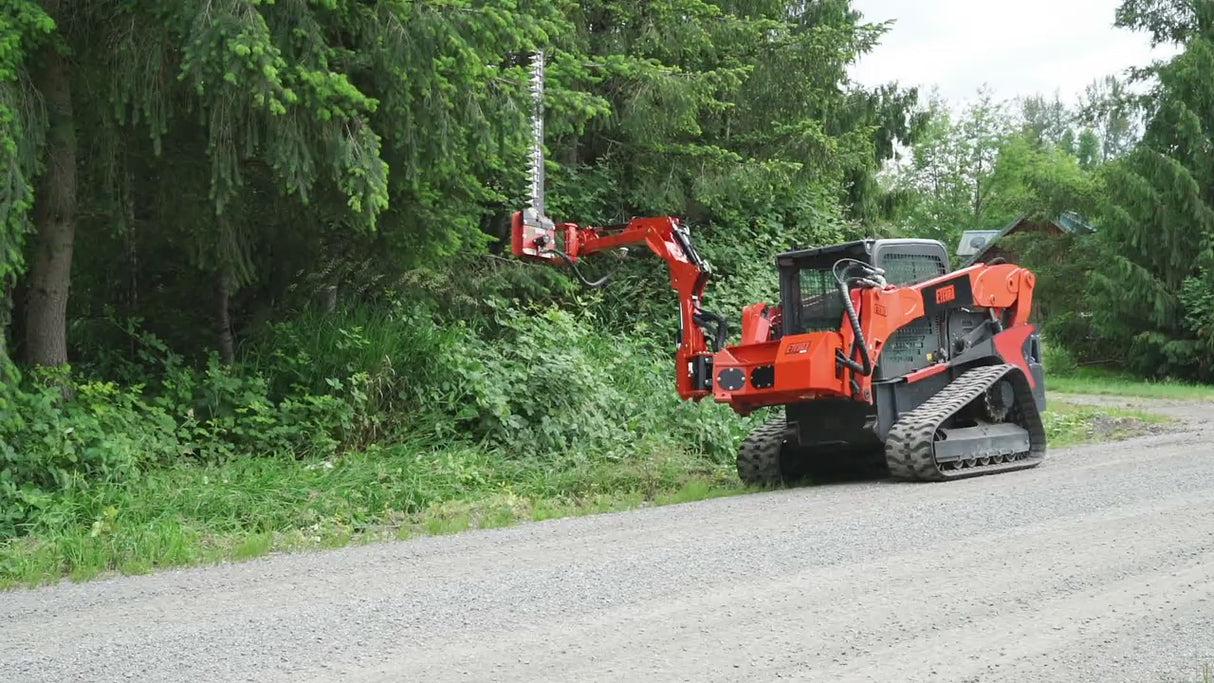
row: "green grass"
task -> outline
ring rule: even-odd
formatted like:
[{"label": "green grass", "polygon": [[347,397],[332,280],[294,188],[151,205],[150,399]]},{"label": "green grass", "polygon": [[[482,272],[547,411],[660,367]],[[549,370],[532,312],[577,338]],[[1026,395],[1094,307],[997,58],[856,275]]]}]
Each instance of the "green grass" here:
[{"label": "green grass", "polygon": [[1167,416],[1136,410],[1114,407],[1080,405],[1051,398],[1044,419],[1047,435],[1047,442],[1051,448],[1058,448],[1096,441],[1113,441],[1151,433],[1172,420]]},{"label": "green grass", "polygon": [[1049,388],[1053,392],[1079,394],[1106,395],[1199,401],[1214,401],[1214,386],[1165,381],[1148,382],[1118,373],[1093,369],[1082,369],[1074,374],[1065,376],[1049,376],[1046,381]]},{"label": "green grass", "polygon": [[527,460],[465,447],[438,452],[402,447],[342,457],[333,461],[248,458],[215,465],[180,465],[148,473],[137,482],[67,493],[26,536],[0,544],[0,587],[37,584],[61,579],[86,580],[111,571],[137,575],[157,568],[253,558],[277,551],[291,551],[509,526],[520,522],[631,509],[645,505],[686,502],[742,492],[731,467],[678,450],[660,450],[614,462],[586,462],[575,454],[563,461]]},{"label": "green grass", "polygon": [[[589,461],[576,454],[560,460],[506,456],[467,446],[441,450],[402,446],[329,460],[298,461],[282,458],[246,458],[213,465],[179,465],[151,472],[133,483],[67,493],[26,536],[0,544],[0,587],[42,584],[62,579],[87,580],[108,572],[139,574],[159,568],[255,558],[272,552],[304,550],[507,526],[523,522],[690,502],[748,492],[737,480],[732,464],[715,462],[677,448],[654,449],[616,460]],[[1053,399],[1045,420],[1051,446],[1059,447],[1097,439],[1116,439],[1143,433],[1167,418],[1138,411],[1080,406]]]}]

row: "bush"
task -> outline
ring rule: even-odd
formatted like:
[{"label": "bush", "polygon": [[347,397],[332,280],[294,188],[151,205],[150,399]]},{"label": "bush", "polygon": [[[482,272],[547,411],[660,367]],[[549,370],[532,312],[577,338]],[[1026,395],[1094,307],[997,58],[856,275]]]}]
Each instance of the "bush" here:
[{"label": "bush", "polygon": [[721,458],[732,453],[735,437],[750,424],[723,406],[684,403],[675,392],[674,348],[664,357],[649,350],[647,342],[606,330],[593,315],[548,308],[527,312],[513,309],[500,311],[499,321],[508,332],[497,342],[467,349],[476,363],[457,370],[471,393],[468,403],[456,414],[457,421],[483,442],[503,446],[513,454],[532,453],[559,455],[574,451],[607,458],[631,458],[655,442]]},{"label": "bush", "polygon": [[[0,535],[8,536],[53,502],[52,493],[86,489],[95,485],[135,480],[145,468],[174,459],[181,451],[176,422],[163,409],[144,403],[138,387],[125,389],[109,382],[89,381],[76,383],[63,373],[39,373],[28,382],[5,388],[7,409],[0,414]],[[74,397],[65,401],[65,389]]]},{"label": "bush", "polygon": [[1043,344],[1044,366],[1048,374],[1061,377],[1075,375],[1078,371],[1079,367],[1077,362],[1067,348],[1060,344],[1046,340]]},{"label": "bush", "polygon": [[254,456],[282,456],[295,457],[328,456],[336,452],[352,430],[355,400],[358,396],[362,377],[356,376],[334,382],[331,393],[315,394],[304,388],[282,397],[271,397],[269,382],[254,369],[242,366],[227,367],[221,364],[215,354],[210,354],[205,369],[200,372],[188,367],[167,367],[163,381],[164,393],[154,398],[155,404],[179,417],[178,433],[187,446],[183,453],[209,460]]},{"label": "bush", "polygon": [[[590,308],[574,313],[552,306],[516,307],[487,296],[461,320],[444,322],[448,311],[434,310],[424,302],[404,301],[325,313],[306,313],[291,321],[272,325],[255,338],[245,357],[247,367],[274,379],[267,402],[285,401],[297,396],[339,395],[349,413],[350,429],[341,431],[342,447],[357,448],[376,442],[430,435],[438,445],[470,441],[513,457],[630,457],[654,441],[720,457],[732,451],[735,436],[749,423],[722,406],[684,404],[675,391],[673,345],[654,338],[646,324],[638,321],[632,335],[621,334]],[[263,405],[262,393],[252,391],[243,404]],[[653,352],[660,345],[667,353]]]},{"label": "bush", "polygon": [[129,484],[148,469],[186,459],[213,462],[241,457],[319,457],[335,455],[360,430],[355,415],[365,409],[368,379],[358,372],[332,381],[329,393],[312,393],[304,389],[283,397],[272,397],[267,380],[248,367],[223,367],[213,353],[201,371],[182,365],[179,358],[167,355],[155,392],[146,397],[142,384],[124,387],[112,382],[74,378],[66,372],[40,372],[28,381],[3,388],[0,416],[0,537],[9,537],[53,508],[56,501],[99,486]]},{"label": "bush", "polygon": [[[683,403],[675,391],[674,347],[658,354],[642,323],[634,337],[608,329],[591,311],[572,313],[551,306],[522,310],[483,302],[485,318],[442,325],[421,305],[403,304],[304,316],[268,327],[246,350],[241,362],[225,367],[212,352],[198,368],[187,364],[151,335],[142,335],[143,364],[124,368],[123,375],[148,377],[147,387],[59,376],[23,383],[1,421],[0,533],[7,536],[42,513],[56,498],[96,486],[134,482],[147,468],[184,460],[207,464],[258,457],[327,458],[372,446],[429,440],[434,454],[474,444],[487,453],[513,460],[579,462],[598,466],[645,459],[674,450],[723,462],[732,457],[735,442],[752,424],[721,405]],[[58,386],[68,386],[75,396],[66,401]]]}]

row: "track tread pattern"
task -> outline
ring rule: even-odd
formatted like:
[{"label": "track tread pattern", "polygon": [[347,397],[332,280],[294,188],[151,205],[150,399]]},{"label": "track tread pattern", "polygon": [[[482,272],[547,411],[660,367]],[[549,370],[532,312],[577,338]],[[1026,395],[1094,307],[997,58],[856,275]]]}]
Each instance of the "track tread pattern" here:
[{"label": "track tread pattern", "polygon": [[745,484],[772,486],[782,484],[784,480],[781,464],[781,453],[785,442],[786,422],[783,416],[771,418],[766,424],[749,433],[739,447],[736,463],[737,470],[740,480]]},{"label": "track tread pattern", "polygon": [[[888,469],[893,478],[911,481],[938,481],[966,478],[1036,467],[1044,460],[1046,447],[1044,427],[1027,379],[1019,368],[1013,365],[1002,364],[972,369],[959,376],[942,391],[917,408],[900,416],[887,436],[885,452]],[[998,458],[992,462],[956,469],[941,469],[935,459],[935,444],[937,431],[946,420],[980,397],[1003,378],[1013,383],[1015,399],[1012,412],[1015,422],[1026,429],[1030,436],[1030,451],[1007,458]]]}]

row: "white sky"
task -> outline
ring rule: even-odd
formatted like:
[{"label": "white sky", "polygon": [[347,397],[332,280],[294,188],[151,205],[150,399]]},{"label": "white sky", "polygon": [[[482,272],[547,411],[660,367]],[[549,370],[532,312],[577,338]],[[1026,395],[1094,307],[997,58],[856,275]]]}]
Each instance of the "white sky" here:
[{"label": "white sky", "polygon": [[999,100],[1036,93],[1052,96],[1057,90],[1064,102],[1073,103],[1088,83],[1111,74],[1122,75],[1127,67],[1144,65],[1173,53],[1169,47],[1151,51],[1148,36],[1113,27],[1118,0],[853,0],[853,5],[871,22],[897,19],[878,47],[853,67],[852,78],[869,87],[894,80],[905,86],[920,86],[922,102],[933,85],[955,106],[972,97],[987,82]]}]

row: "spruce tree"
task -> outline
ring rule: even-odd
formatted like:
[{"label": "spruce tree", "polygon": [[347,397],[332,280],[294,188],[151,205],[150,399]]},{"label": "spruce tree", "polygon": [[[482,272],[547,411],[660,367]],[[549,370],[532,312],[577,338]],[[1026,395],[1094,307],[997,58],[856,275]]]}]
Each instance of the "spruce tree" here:
[{"label": "spruce tree", "polygon": [[26,68],[28,56],[43,42],[55,24],[35,0],[9,0],[0,11],[0,386],[6,382],[9,364],[7,337],[12,304],[11,289],[24,269],[23,250],[26,236],[30,229],[29,211],[33,203],[35,175],[45,129],[45,117],[31,95]]},{"label": "spruce tree", "polygon": [[1109,265],[1093,272],[1099,328],[1110,337],[1124,342],[1130,367],[1147,374],[1172,374],[1207,380],[1214,379],[1214,316],[1210,315],[1208,294],[1214,287],[1214,82],[1208,77],[1214,70],[1214,13],[1205,3],[1185,8],[1182,3],[1153,3],[1159,15],[1144,14],[1152,3],[1130,2],[1121,10],[1124,17],[1133,13],[1135,24],[1151,29],[1157,38],[1184,37],[1184,52],[1154,71],[1159,81],[1149,99],[1148,121],[1142,142],[1125,158],[1112,164],[1108,172],[1109,206],[1101,226],[1101,239],[1109,246]]}]

